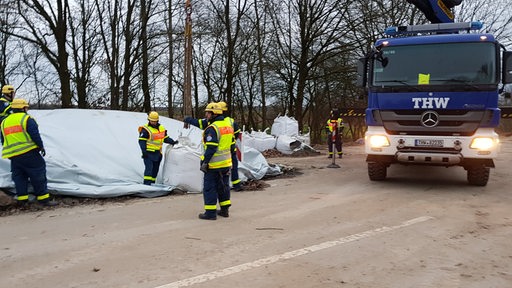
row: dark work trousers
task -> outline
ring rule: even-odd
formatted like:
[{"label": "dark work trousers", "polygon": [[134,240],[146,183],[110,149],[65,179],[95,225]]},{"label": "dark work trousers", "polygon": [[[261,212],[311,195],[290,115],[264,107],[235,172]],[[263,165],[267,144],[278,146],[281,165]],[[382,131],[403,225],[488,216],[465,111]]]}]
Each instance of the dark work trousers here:
[{"label": "dark work trousers", "polygon": [[236,151],[235,151],[231,153],[232,159],[231,178],[231,182],[234,188],[237,188],[241,186],[241,185],[238,172],[238,160]]},{"label": "dark work trousers", "polygon": [[[342,155],[342,141],[340,133],[335,136],[335,146],[337,153],[337,155]],[[332,156],[333,154],[332,136],[330,133],[328,136],[328,147],[329,155]]]},{"label": "dark work trousers", "polygon": [[161,161],[163,157],[159,150],[155,152],[147,152],[147,157],[143,158],[145,167],[144,174],[144,180],[143,184],[147,185],[151,185],[151,184],[156,182],[156,178],[158,174]]},{"label": "dark work trousers", "polygon": [[[230,183],[229,185],[230,176],[229,174],[230,168],[221,168],[223,169],[208,170],[204,175],[203,190],[203,194],[205,209],[206,216],[211,217],[216,217],[216,211],[217,199],[222,208],[222,203],[226,201],[230,200]],[[227,208],[231,205],[226,205]],[[205,208],[209,207],[208,209]]]},{"label": "dark work trousers", "polygon": [[48,193],[47,190],[46,165],[44,158],[39,153],[37,149],[34,149],[24,154],[10,158],[11,164],[12,179],[15,185],[17,197],[28,195],[28,186],[29,178],[34,190],[34,196],[42,196]]}]

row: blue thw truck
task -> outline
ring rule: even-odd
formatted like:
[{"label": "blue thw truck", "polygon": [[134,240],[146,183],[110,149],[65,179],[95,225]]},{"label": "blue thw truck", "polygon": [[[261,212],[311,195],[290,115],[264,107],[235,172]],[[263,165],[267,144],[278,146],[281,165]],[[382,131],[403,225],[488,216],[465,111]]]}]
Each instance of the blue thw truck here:
[{"label": "blue thw truck", "polygon": [[489,33],[476,33],[483,27],[481,22],[462,23],[445,23],[391,27],[386,30],[387,38],[377,40],[371,52],[359,61],[358,72],[358,84],[367,89],[368,101],[366,116],[365,152],[369,178],[374,181],[383,180],[387,177],[387,169],[391,164],[453,166],[461,166],[466,170],[468,183],[472,185],[487,186],[490,171],[499,152],[499,138],[495,130],[500,120],[500,110],[498,106],[498,96],[504,84],[512,82],[512,52],[508,51]]}]

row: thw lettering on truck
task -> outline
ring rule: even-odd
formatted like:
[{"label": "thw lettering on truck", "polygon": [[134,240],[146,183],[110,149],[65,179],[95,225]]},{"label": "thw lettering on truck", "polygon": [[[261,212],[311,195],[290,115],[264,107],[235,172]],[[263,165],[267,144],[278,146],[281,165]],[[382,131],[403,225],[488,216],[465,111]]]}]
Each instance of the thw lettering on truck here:
[{"label": "thw lettering on truck", "polygon": [[412,98],[412,102],[414,103],[413,109],[428,109],[441,108],[445,109],[447,107],[448,103],[451,99],[447,97],[442,98],[432,97],[428,97],[423,98]]}]

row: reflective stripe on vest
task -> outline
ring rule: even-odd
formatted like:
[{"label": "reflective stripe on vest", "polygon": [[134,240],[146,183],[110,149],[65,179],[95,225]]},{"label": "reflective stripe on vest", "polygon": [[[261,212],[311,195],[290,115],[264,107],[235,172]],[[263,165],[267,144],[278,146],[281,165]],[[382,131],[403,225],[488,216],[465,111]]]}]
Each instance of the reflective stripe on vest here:
[{"label": "reflective stripe on vest", "polygon": [[[233,127],[233,131],[235,129],[234,120],[233,118],[229,117],[225,117],[224,119]],[[235,131],[232,132],[235,134],[240,133],[240,128],[239,128]],[[233,140],[233,144],[236,143],[236,139],[234,138]]]},{"label": "reflective stripe on vest", "polygon": [[[229,122],[225,120],[220,121],[216,121],[209,125],[215,129],[219,140],[217,150],[212,157],[208,164],[208,168],[212,169],[227,168],[232,166],[231,151],[231,146],[233,142],[233,128]],[[206,142],[205,144],[205,151],[206,149]]]},{"label": "reflective stripe on vest", "polygon": [[1,126],[1,130],[3,134],[4,140],[2,154],[2,158],[9,158],[23,154],[38,147],[32,140],[30,136],[27,132],[27,122],[30,116],[25,113],[14,113],[5,118],[2,122]]},{"label": "reflective stripe on vest", "polygon": [[203,119],[198,119],[198,124],[200,129],[203,130],[207,127],[203,127]]},{"label": "reflective stripe on vest", "polygon": [[158,129],[152,127],[147,124],[143,126],[149,133],[149,137],[147,141],[147,145],[146,147],[147,151],[151,152],[160,151],[163,145],[163,142],[165,137],[166,131],[162,125],[159,125]]}]

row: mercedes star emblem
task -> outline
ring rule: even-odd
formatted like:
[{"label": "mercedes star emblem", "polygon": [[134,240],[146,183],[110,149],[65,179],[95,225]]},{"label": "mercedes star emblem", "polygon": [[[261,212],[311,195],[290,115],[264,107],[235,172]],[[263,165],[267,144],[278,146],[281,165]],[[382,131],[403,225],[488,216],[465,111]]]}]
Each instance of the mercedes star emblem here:
[{"label": "mercedes star emblem", "polygon": [[421,115],[421,119],[420,121],[423,126],[429,128],[437,126],[439,123],[439,115],[437,112],[433,111],[426,111]]}]

